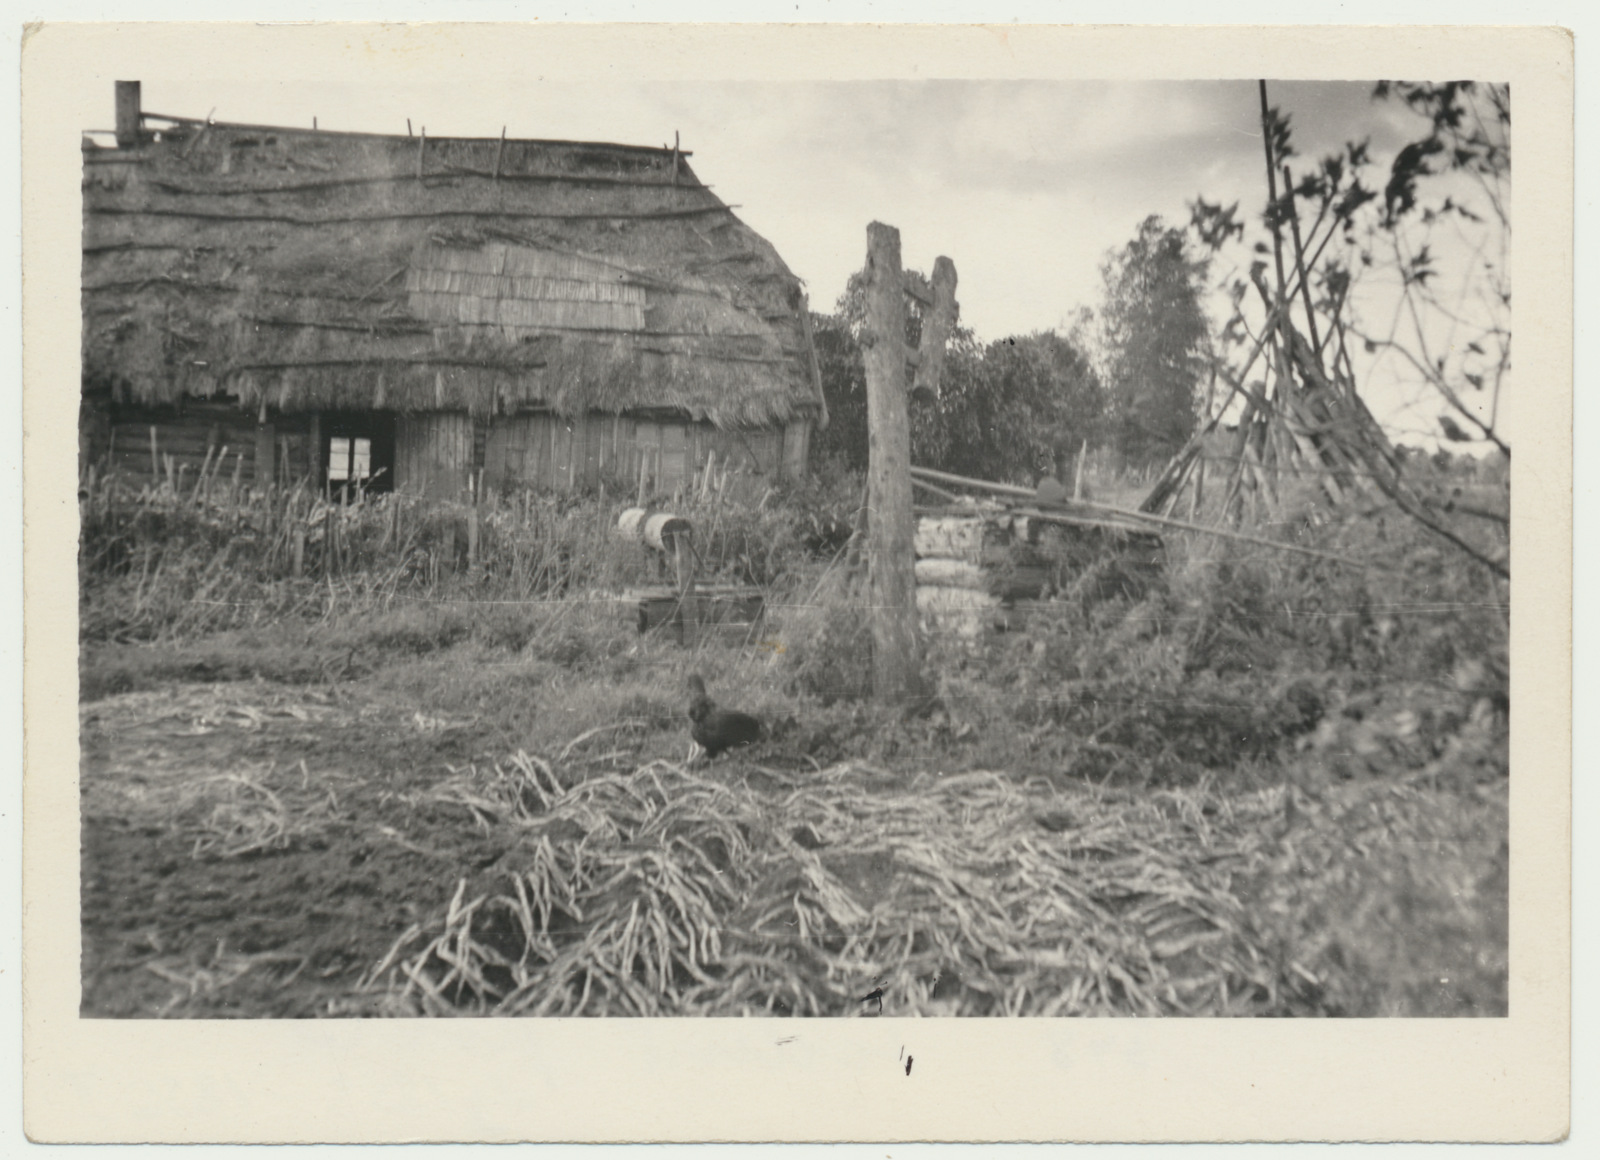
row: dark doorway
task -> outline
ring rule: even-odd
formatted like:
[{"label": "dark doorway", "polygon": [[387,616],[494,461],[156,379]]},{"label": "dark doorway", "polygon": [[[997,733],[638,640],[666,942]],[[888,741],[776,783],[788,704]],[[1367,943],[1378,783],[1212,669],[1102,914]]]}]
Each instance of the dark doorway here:
[{"label": "dark doorway", "polygon": [[321,457],[322,473],[329,496],[347,500],[359,492],[390,492],[394,489],[395,461],[395,420],[392,412],[372,411],[368,412],[324,412],[321,417]]}]

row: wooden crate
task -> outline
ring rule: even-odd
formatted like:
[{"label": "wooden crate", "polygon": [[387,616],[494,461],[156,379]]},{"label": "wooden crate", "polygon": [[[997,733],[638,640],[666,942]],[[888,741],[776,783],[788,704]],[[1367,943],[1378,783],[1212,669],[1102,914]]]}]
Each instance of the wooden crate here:
[{"label": "wooden crate", "polygon": [[[695,594],[698,605],[698,628],[702,636],[710,634],[727,643],[742,643],[755,639],[764,617],[764,595],[759,588],[737,586],[696,586]],[[628,601],[636,610],[638,628],[641,633],[659,629],[667,632],[681,642],[682,630],[678,590],[670,586],[633,590],[626,594]]]}]

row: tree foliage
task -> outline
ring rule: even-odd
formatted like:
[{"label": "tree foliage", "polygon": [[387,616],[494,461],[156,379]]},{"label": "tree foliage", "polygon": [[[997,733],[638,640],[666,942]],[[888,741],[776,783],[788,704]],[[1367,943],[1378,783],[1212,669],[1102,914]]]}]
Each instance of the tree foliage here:
[{"label": "tree foliage", "polygon": [[[1180,449],[1197,427],[1197,389],[1210,369],[1210,326],[1202,302],[1209,266],[1207,257],[1192,255],[1184,229],[1167,226],[1158,215],[1142,221],[1136,236],[1102,264],[1105,299],[1098,320],[1109,406],[1108,433],[1127,460],[1146,463],[1168,457]],[[1227,222],[1217,228],[1232,229]]]},{"label": "tree foliage", "polygon": [[960,474],[991,479],[1033,483],[1042,476],[1054,474],[1070,452],[1097,432],[1105,401],[1100,382],[1084,353],[1058,333],[1048,331],[999,339],[983,347],[956,345],[948,355],[939,400],[929,408],[913,408],[913,446],[921,462]]},{"label": "tree foliage", "polygon": [[[938,400],[928,404],[910,403],[912,460],[920,465],[993,480],[1034,480],[1055,470],[1058,462],[1098,429],[1105,402],[1100,380],[1079,345],[1051,331],[1003,338],[983,346],[970,329],[957,326],[948,343]],[[866,387],[860,336],[865,322],[864,283],[859,274],[852,276],[832,315],[813,315],[813,328],[830,423],[814,442],[819,454],[854,470],[865,470],[868,454]],[[907,310],[907,344],[914,349],[922,334],[919,312],[914,308]]]},{"label": "tree foliage", "polygon": [[[1266,204],[1261,224],[1284,235],[1294,223],[1306,231],[1305,247],[1316,316],[1313,325],[1336,337],[1338,357],[1352,375],[1351,353],[1372,355],[1369,365],[1385,358],[1400,362],[1404,376],[1419,385],[1421,401],[1439,407],[1437,433],[1452,442],[1489,442],[1510,454],[1497,425],[1500,395],[1511,368],[1509,88],[1497,84],[1385,82],[1375,85],[1373,100],[1398,101],[1419,118],[1419,135],[1397,149],[1386,174],[1374,178],[1369,142],[1349,142],[1308,169]],[[1235,205],[1225,208],[1200,198],[1191,204],[1191,227],[1213,254],[1245,233]],[[1250,284],[1241,276],[1231,284],[1235,312],[1222,333],[1225,345],[1253,339],[1246,314]],[[1271,107],[1265,119],[1277,162],[1294,155],[1290,117]],[[1262,279],[1272,247],[1257,238],[1249,280]],[[1323,255],[1335,237],[1343,244]],[[1353,338],[1356,351],[1346,350],[1345,338]]]}]

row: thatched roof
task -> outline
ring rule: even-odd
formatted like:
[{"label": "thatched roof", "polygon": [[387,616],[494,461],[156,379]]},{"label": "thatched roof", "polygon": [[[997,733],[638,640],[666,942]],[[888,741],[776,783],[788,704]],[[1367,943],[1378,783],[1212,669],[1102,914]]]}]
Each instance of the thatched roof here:
[{"label": "thatched roof", "polygon": [[84,383],[130,401],[165,404],[183,396],[224,395],[286,411],[318,409],[468,410],[479,415],[547,406],[563,414],[672,408],[726,427],[769,426],[823,410],[802,286],[776,253],[697,178],[676,149],[532,140],[440,139],[180,122],[153,131],[150,118],[130,148],[84,147]]}]

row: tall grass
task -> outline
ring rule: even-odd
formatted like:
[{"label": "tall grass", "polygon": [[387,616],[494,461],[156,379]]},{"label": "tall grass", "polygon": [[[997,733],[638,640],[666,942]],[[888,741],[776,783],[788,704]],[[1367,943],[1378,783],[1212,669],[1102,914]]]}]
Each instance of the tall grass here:
[{"label": "tall grass", "polygon": [[[80,636],[89,641],[178,640],[286,619],[324,619],[337,610],[387,611],[399,603],[469,599],[487,602],[540,602],[582,593],[609,592],[665,579],[659,559],[614,533],[618,514],[636,498],[616,490],[557,496],[525,490],[491,493],[478,503],[435,501],[397,493],[356,492],[336,500],[304,485],[249,487],[207,468],[191,483],[178,474],[134,487],[118,477],[87,473],[80,487]],[[728,491],[727,476],[707,471],[695,485],[654,501],[692,521],[703,579],[768,586],[779,583],[819,553],[834,552],[847,536],[860,493],[849,483],[767,491],[752,503]]]}]

